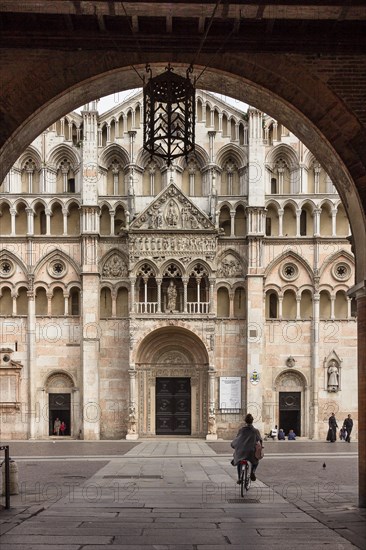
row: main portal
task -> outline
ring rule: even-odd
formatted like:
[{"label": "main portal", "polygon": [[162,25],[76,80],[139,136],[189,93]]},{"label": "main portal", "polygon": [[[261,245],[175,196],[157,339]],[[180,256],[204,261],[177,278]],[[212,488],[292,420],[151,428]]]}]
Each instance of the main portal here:
[{"label": "main portal", "polygon": [[191,378],[164,378],[158,377],[156,381],[156,435],[191,435]]}]

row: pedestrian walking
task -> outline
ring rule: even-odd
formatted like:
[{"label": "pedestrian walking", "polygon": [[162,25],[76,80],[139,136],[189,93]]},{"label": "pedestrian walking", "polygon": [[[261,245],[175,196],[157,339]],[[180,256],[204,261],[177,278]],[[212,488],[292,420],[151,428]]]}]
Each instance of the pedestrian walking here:
[{"label": "pedestrian walking", "polygon": [[64,421],[62,421],[60,427],[60,431],[62,436],[66,435],[65,434],[66,429],[66,425]]},{"label": "pedestrian walking", "polygon": [[353,421],[351,417],[351,414],[348,414],[347,418],[344,420],[343,427],[344,428],[346,432],[346,436],[345,441],[350,443],[350,438],[353,427]]},{"label": "pedestrian walking", "polygon": [[337,434],[336,430],[338,426],[334,412],[332,412],[330,418],[329,416],[328,423],[329,427],[327,437],[327,441],[331,442],[335,442],[337,438]]}]

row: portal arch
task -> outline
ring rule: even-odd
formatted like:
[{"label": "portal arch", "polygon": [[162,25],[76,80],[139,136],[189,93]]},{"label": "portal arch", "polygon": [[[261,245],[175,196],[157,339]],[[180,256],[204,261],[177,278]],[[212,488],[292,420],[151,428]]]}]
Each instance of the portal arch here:
[{"label": "portal arch", "polygon": [[209,367],[209,358],[202,341],[199,337],[187,329],[176,326],[168,326],[151,331],[140,343],[137,350],[134,376],[137,380],[135,395],[130,395],[130,402],[135,402],[137,423],[137,431],[139,435],[189,435],[197,437],[206,436],[208,429],[208,422],[209,404],[214,398],[210,394],[208,375]]}]

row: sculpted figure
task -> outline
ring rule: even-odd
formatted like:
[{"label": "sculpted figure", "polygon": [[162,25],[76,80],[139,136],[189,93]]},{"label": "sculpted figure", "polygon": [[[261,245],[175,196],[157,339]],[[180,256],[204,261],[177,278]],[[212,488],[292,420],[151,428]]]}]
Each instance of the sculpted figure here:
[{"label": "sculpted figure", "polygon": [[339,383],[339,372],[337,364],[335,360],[332,360],[329,365],[328,370],[328,391],[332,392],[336,392],[338,391]]},{"label": "sculpted figure", "polygon": [[167,292],[167,311],[173,312],[176,308],[176,304],[177,292],[176,287],[173,281],[174,280],[171,280],[168,287]]}]

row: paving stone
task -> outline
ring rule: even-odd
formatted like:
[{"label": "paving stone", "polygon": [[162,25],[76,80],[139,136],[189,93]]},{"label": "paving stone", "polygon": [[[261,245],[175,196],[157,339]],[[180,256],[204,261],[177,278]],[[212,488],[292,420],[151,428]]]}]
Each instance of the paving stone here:
[{"label": "paving stone", "polygon": [[140,536],[141,542],[128,536],[122,538],[116,535],[114,544],[120,544],[125,545],[129,544],[140,543],[145,540],[149,544],[177,544],[178,541],[184,541],[184,544],[225,544],[226,542],[225,536],[217,529],[215,531],[211,530],[191,529],[178,529],[174,530],[162,529],[153,529],[149,528],[144,530],[142,537]]},{"label": "paving stone", "polygon": [[19,525],[19,522],[9,522],[7,523],[2,523],[0,526],[0,535],[2,535],[11,530],[18,525]]},{"label": "paving stone", "polygon": [[[314,501],[314,489],[303,488],[301,498],[295,502],[287,501],[281,495],[260,481],[255,483],[243,499],[239,494],[239,488],[235,483],[235,472],[228,470],[227,459],[204,455],[206,443],[197,444],[166,442],[144,442],[134,447],[131,457],[114,458],[100,468],[93,477],[88,479],[58,501],[19,507],[10,514],[1,513],[0,520],[6,530],[10,522],[11,528],[1,538],[1,550],[117,550],[243,550],[243,544],[256,550],[325,550],[331,547],[340,550],[359,548],[366,548],[362,534],[366,516],[355,506],[351,506],[353,493],[347,489],[336,502]],[[163,479],[118,479],[118,475],[124,475],[128,472],[143,475],[164,475]],[[154,450],[154,458],[140,454],[142,449]]]},{"label": "paving stone", "polygon": [[76,545],[101,544],[110,544],[113,540],[113,536],[102,536],[98,535],[92,536],[86,535],[73,535],[71,536],[67,534],[61,535],[41,535],[37,534],[33,535],[25,534],[14,535],[8,533],[3,536],[1,540],[1,550],[7,549],[9,544],[32,545],[36,548],[39,548],[39,545],[49,545],[53,547],[58,545],[65,550],[65,545]]},{"label": "paving stone", "polygon": [[143,531],[142,527],[131,527],[127,524],[107,524],[104,526],[94,527],[93,523],[82,525],[79,528],[71,527],[66,528],[62,525],[57,525],[57,522],[49,525],[39,524],[34,525],[30,524],[25,524],[16,527],[12,530],[11,535],[16,536],[24,534],[31,536],[38,535],[61,537],[67,534],[67,537],[74,537],[77,539],[82,536],[88,536],[92,537],[99,536],[124,535],[131,537],[139,537]]},{"label": "paving stone", "polygon": [[[43,544],[37,543],[35,544],[31,543],[27,544],[26,542],[21,544],[7,544],[6,547],[2,545],[2,550],[80,550],[81,546],[80,544],[57,545],[51,543]],[[107,548],[111,550],[112,547],[110,545],[106,546],[97,546],[98,550],[100,550],[103,548]],[[88,545],[87,549],[90,550]]]}]

